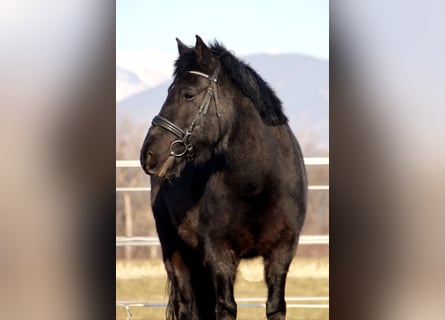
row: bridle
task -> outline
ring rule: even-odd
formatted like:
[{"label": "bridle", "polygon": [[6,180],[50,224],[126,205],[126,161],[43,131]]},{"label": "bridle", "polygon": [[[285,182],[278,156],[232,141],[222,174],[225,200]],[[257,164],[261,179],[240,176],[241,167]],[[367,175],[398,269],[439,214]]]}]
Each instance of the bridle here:
[{"label": "bridle", "polygon": [[[217,83],[220,67],[219,63],[214,72],[211,76],[198,71],[188,71],[188,73],[204,77],[210,81],[210,83],[203,101],[191,123],[185,131],[167,119],[159,115],[155,116],[152,121],[152,126],[158,126],[168,131],[180,139],[172,141],[170,145],[170,155],[176,157],[182,157],[187,154],[187,160],[191,160],[193,157],[193,146],[190,141],[190,137],[192,134],[196,124],[196,121],[201,114],[204,116],[207,114],[211,98],[213,97],[215,101],[216,115],[220,117],[218,110],[218,100]],[[182,146],[181,152],[177,152],[173,149],[178,146]]]}]

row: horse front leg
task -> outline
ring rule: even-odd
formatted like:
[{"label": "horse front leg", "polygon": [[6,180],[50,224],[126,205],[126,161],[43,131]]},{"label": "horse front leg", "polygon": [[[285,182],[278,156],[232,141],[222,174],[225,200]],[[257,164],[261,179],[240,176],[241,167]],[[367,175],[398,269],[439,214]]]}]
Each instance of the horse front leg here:
[{"label": "horse front leg", "polygon": [[270,255],[264,257],[265,274],[265,278],[268,289],[268,295],[266,305],[267,320],[284,320],[286,316],[285,287],[288,270],[295,253],[295,249],[292,247],[284,246],[276,248]]},{"label": "horse front leg", "polygon": [[164,261],[165,266],[170,283],[169,294],[169,304],[167,314],[167,320],[188,320],[192,319],[193,307],[192,305],[193,301],[193,294],[190,282],[190,272],[179,251],[174,251],[172,255]]},{"label": "horse front leg", "polygon": [[235,257],[229,248],[214,245],[209,243],[206,247],[206,261],[211,273],[214,286],[216,299],[215,312],[216,320],[235,320],[237,315],[237,306],[234,297],[234,285],[237,267],[239,263],[239,259]]}]

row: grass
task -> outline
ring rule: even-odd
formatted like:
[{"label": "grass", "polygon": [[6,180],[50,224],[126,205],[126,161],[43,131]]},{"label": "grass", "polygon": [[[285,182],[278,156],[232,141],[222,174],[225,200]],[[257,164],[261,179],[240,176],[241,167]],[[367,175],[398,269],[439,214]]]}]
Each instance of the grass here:
[{"label": "grass", "polygon": [[[134,300],[165,302],[166,298],[166,277],[163,265],[161,260],[139,260],[135,261],[118,261],[116,265],[116,300]],[[328,259],[296,258],[292,265],[287,279],[286,296],[306,297],[329,296]],[[263,280],[262,261],[257,259],[242,262],[239,269],[235,286],[235,299],[250,297],[266,297],[267,289]],[[322,320],[329,320],[329,309],[311,308],[287,308],[287,320],[307,319]],[[132,319],[165,320],[165,307],[131,307]],[[266,319],[264,308],[239,307],[237,320],[253,320]],[[127,313],[123,307],[116,307],[116,313],[117,319],[127,319]],[[300,302],[305,303],[329,303],[321,300],[321,302]]]}]

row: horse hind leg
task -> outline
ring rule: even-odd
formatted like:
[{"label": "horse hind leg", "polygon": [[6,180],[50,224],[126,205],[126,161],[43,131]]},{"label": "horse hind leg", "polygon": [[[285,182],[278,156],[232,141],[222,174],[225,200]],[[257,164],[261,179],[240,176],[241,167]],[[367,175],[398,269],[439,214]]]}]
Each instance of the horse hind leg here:
[{"label": "horse hind leg", "polygon": [[288,270],[295,253],[295,249],[292,247],[285,246],[276,248],[270,255],[264,257],[265,278],[268,289],[268,295],[266,305],[267,320],[284,320],[286,316],[285,287]]}]

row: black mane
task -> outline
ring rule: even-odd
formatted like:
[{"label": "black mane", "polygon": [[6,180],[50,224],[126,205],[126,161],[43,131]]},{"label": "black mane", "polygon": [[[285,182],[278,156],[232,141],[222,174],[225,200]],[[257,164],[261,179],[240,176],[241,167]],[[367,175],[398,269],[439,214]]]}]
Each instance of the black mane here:
[{"label": "black mane", "polygon": [[[221,44],[216,41],[209,47],[214,56],[218,57],[222,68],[226,74],[254,104],[265,124],[272,126],[286,124],[288,120],[283,112],[282,103],[268,83],[263,80],[254,69],[244,62],[236,57]],[[195,62],[195,51],[191,48],[177,58],[175,65],[174,76],[183,75],[192,68]]]}]

